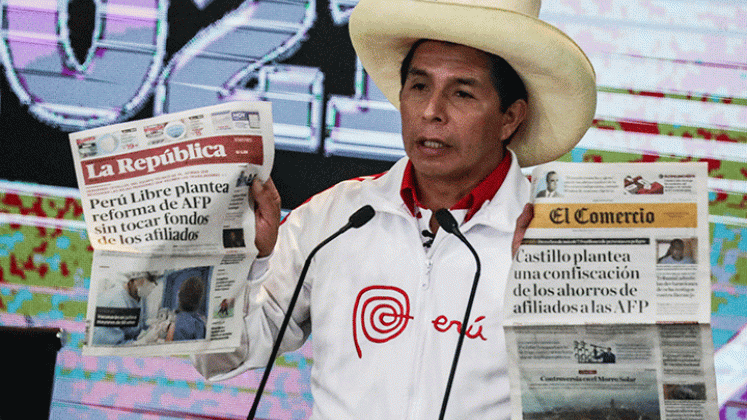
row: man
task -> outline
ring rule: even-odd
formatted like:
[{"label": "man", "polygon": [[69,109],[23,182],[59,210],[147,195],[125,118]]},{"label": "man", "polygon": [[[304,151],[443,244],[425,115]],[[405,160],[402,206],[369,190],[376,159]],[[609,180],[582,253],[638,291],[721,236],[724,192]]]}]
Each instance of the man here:
[{"label": "man", "polygon": [[601,363],[615,363],[616,359],[616,356],[612,352],[610,347],[608,347],[604,350],[600,352],[598,352],[596,346],[594,349],[594,358],[597,359],[601,359]]},{"label": "man", "polygon": [[93,332],[93,344],[100,345],[119,345],[131,343],[136,340],[143,329],[145,324],[144,300],[155,288],[157,284],[157,278],[154,273],[146,272],[133,272],[125,275],[126,280],[121,287],[116,286],[103,292],[97,299],[97,314],[103,311],[110,312],[115,315],[131,314],[137,316],[126,325],[111,327],[95,326]]},{"label": "man", "polygon": [[672,240],[668,249],[665,255],[658,259],[658,264],[694,264],[693,259],[689,256],[685,256],[685,245],[683,240],[678,238]]},{"label": "man", "polygon": [[178,307],[175,317],[174,322],[168,326],[166,337],[166,341],[176,341],[204,339],[206,332],[205,315],[199,311],[204,299],[205,286],[203,279],[197,276],[192,276],[182,282],[178,294]]},{"label": "man", "polygon": [[542,190],[537,193],[536,197],[540,198],[543,197],[561,197],[557,190],[559,179],[557,172],[553,171],[548,171],[545,177],[546,185],[546,189]]},{"label": "man", "polygon": [[[401,112],[404,147],[407,155],[384,174],[341,183],[315,197],[291,212],[276,235],[281,201],[271,181],[253,184],[259,257],[250,275],[244,347],[232,354],[198,356],[195,365],[207,377],[217,381],[265,364],[305,259],[313,248],[345,223],[351,213],[370,203],[377,213],[367,225],[346,232],[319,251],[313,261],[280,351],[298,349],[313,330],[313,419],[437,419],[460,329],[467,332],[447,411],[447,418],[507,419],[510,413],[506,355],[501,320],[502,297],[511,262],[512,246],[520,241],[531,214],[524,210],[530,194],[529,184],[519,167],[552,160],[572,149],[592,122],[596,97],[592,67],[578,47],[558,30],[536,19],[540,4],[527,2],[518,9],[412,0],[361,0],[351,17],[350,30],[356,52],[378,87]],[[440,208],[450,209],[465,236],[479,253],[483,269],[469,325],[461,325],[476,266],[470,252],[457,238],[440,228],[432,214]]]}]

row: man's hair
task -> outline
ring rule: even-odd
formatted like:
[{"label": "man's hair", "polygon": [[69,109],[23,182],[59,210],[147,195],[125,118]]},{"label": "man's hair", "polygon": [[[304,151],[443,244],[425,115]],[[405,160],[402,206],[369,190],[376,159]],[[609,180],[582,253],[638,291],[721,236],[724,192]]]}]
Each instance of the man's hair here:
[{"label": "man's hair", "polygon": [[546,181],[546,183],[549,183],[550,179],[551,176],[556,174],[558,172],[554,171],[548,171],[545,177]]},{"label": "man's hair", "polygon": [[184,311],[191,312],[197,310],[200,306],[204,291],[204,286],[203,281],[198,277],[194,276],[184,280],[178,293],[179,305],[179,309]]},{"label": "man's hair", "polygon": [[158,277],[156,273],[147,271],[143,272],[134,272],[126,274],[128,281],[133,281],[141,279],[144,279],[150,282],[158,284]]},{"label": "man's hair", "polygon": [[[521,98],[526,101],[528,96],[525,85],[519,76],[509,63],[500,56],[484,51],[488,56],[490,64],[490,70],[491,80],[500,98],[501,106],[501,112],[505,112],[509,106]],[[413,44],[403,61],[400,70],[401,86],[404,86],[406,80],[409,72],[414,53],[418,46],[429,39],[420,39]]]}]

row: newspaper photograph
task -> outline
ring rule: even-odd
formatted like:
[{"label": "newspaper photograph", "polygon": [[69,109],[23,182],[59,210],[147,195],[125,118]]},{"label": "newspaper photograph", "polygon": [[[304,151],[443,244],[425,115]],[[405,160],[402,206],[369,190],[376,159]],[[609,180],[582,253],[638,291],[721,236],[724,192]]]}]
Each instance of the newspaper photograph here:
[{"label": "newspaper photograph", "polygon": [[706,164],[693,163],[619,164],[552,163],[536,167],[532,173],[534,217],[514,258],[505,294],[504,315],[512,399],[512,419],[668,419],[691,420],[716,418],[717,404],[710,317],[710,277]]},{"label": "newspaper photograph", "polygon": [[269,102],[233,102],[78,132],[69,135],[88,235],[93,249],[93,264],[87,314],[87,332],[84,353],[88,355],[129,355],[136,356],[186,354],[232,350],[239,346],[244,300],[244,281],[256,256],[254,215],[249,196],[250,186],[254,179],[267,180],[272,168],[274,153],[271,107]]}]

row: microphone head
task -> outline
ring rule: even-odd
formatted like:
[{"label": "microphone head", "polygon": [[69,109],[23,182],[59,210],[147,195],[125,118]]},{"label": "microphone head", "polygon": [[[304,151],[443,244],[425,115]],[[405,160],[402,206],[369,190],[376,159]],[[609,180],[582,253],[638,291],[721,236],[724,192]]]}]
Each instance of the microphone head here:
[{"label": "microphone head", "polygon": [[350,216],[349,220],[349,224],[354,228],[358,228],[362,226],[372,219],[375,213],[374,208],[370,205],[365,205]]},{"label": "microphone head", "polygon": [[441,208],[435,212],[436,219],[440,226],[448,232],[457,235],[460,233],[458,228],[458,224],[451,213],[445,208]]}]

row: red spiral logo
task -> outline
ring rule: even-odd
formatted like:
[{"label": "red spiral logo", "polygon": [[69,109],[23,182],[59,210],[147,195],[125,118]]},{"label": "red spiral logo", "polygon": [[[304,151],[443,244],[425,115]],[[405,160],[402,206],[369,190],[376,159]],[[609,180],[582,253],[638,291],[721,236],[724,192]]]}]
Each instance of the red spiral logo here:
[{"label": "red spiral logo", "polygon": [[358,329],[367,340],[374,343],[383,343],[393,339],[403,332],[411,318],[409,298],[403,290],[392,286],[370,286],[361,290],[356,299],[353,317],[353,338],[359,358],[363,358],[358,339]]}]

